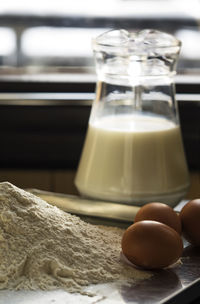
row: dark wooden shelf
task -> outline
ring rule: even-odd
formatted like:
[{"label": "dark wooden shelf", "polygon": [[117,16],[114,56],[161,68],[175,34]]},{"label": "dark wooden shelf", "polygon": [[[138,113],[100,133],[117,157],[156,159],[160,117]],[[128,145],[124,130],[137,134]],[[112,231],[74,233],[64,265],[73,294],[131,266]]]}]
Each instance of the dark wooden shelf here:
[{"label": "dark wooden shelf", "polygon": [[[80,94],[74,93],[74,98],[72,93],[62,94],[39,94],[40,98],[35,94],[0,94],[0,136],[1,140],[0,159],[0,168],[47,168],[76,169],[78,163],[84,140],[91,108],[93,94],[84,93]],[[181,125],[186,154],[190,170],[200,170],[200,125],[199,121],[200,115],[200,95],[194,94],[183,94],[181,95],[177,94]]]}]

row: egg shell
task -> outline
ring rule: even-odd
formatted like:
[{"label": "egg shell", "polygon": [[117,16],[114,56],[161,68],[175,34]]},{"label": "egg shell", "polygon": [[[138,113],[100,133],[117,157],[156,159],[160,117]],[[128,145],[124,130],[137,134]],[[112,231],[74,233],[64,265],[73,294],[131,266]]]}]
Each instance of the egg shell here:
[{"label": "egg shell", "polygon": [[136,222],[144,220],[154,220],[165,224],[176,230],[180,235],[182,230],[181,226],[181,222],[179,217],[175,211],[169,206],[163,203],[156,202],[152,202],[145,205],[140,208],[135,217],[134,222]]},{"label": "egg shell", "polygon": [[182,224],[183,234],[186,240],[190,242],[191,244],[196,246],[200,246],[200,199],[195,199],[190,201],[182,208],[182,209],[180,213],[180,217]]},{"label": "egg shell", "polygon": [[178,260],[181,255],[183,251],[183,244],[182,240],[180,236],[175,230],[168,226],[162,223],[155,221],[146,220],[135,223],[127,228],[123,235],[121,244],[123,253],[129,261],[136,265],[145,269],[157,269],[164,268],[174,263]]}]

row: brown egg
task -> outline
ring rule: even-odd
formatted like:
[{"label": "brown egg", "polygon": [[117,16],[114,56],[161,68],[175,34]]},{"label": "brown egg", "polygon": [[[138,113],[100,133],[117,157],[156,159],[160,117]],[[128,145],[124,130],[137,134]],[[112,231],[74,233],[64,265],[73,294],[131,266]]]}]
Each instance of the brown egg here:
[{"label": "brown egg", "polygon": [[122,239],[122,251],[123,253],[129,261],[138,266],[147,269],[157,269],[166,267],[174,263],[178,260],[182,253],[183,249],[183,244],[182,240],[180,236],[175,230],[168,226],[162,223],[155,221],[146,220],[135,223],[129,227],[124,233]]},{"label": "brown egg", "polygon": [[190,201],[182,208],[182,209],[180,213],[180,217],[182,224],[183,234],[187,241],[188,240],[192,245],[199,246],[200,246],[200,199],[195,199]]},{"label": "brown egg", "polygon": [[176,230],[180,235],[181,233],[181,222],[179,217],[175,211],[169,206],[163,203],[156,202],[152,202],[145,205],[140,208],[135,217],[134,222],[136,222],[144,220],[152,220],[160,222],[165,224]]}]

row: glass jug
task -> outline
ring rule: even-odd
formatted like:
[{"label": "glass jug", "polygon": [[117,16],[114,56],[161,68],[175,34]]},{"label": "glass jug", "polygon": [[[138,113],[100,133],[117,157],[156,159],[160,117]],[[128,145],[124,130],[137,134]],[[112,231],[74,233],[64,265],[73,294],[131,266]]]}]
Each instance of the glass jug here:
[{"label": "glass jug", "polygon": [[97,75],[98,79],[96,89],[96,99],[93,104],[90,116],[87,133],[75,181],[76,186],[81,194],[87,197],[137,205],[142,205],[148,202],[157,201],[163,202],[173,207],[177,203],[184,197],[189,185],[188,172],[181,135],[177,105],[175,98],[175,88],[173,77],[181,45],[175,37],[169,34],[153,30],[146,30],[130,33],[124,30],[114,30],[102,34],[93,41],[93,46],[96,62]]}]

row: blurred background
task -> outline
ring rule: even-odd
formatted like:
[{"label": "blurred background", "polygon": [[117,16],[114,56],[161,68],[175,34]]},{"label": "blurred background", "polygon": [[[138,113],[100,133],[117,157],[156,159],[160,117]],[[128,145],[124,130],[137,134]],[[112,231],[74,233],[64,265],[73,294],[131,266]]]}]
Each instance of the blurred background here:
[{"label": "blurred background", "polygon": [[181,0],[102,0],[99,2],[88,0],[83,1],[73,0],[75,1],[59,0],[55,1],[37,0],[31,2],[8,0],[2,2],[0,8],[0,65],[5,68],[3,73],[9,72],[9,68],[16,68],[16,73],[21,73],[25,72],[29,74],[43,71],[48,72],[65,72],[67,68],[71,67],[76,68],[93,68],[93,59],[91,45],[91,39],[103,32],[110,29],[117,28],[124,28],[130,30],[153,28],[169,32],[173,34],[182,41],[182,49],[178,69],[179,73],[189,73],[198,74],[200,67],[200,4],[199,0],[193,0],[189,1]]},{"label": "blurred background", "polygon": [[94,98],[96,79],[91,42],[93,38],[110,29],[119,29],[136,30],[152,28],[168,32],[174,35],[182,41],[182,48],[177,68],[176,87],[183,138],[189,167],[191,174],[191,186],[187,197],[200,196],[200,88],[200,0],[105,0],[97,1],[87,0],[83,1],[73,0],[44,0],[24,1],[7,0],[1,2],[0,9],[0,135],[1,142],[0,157],[0,181],[7,180],[21,187],[34,187],[46,190],[69,193],[77,193],[73,182],[85,135],[92,102]]}]

